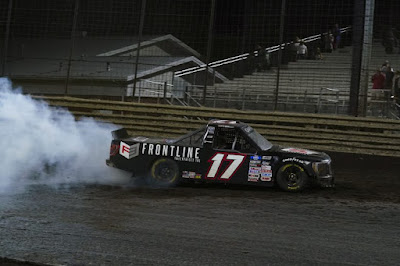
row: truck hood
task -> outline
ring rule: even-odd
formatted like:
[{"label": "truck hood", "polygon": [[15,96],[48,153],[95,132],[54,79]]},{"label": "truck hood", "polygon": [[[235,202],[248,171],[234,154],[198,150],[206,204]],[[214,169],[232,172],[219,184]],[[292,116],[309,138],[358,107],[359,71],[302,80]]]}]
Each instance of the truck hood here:
[{"label": "truck hood", "polygon": [[273,145],[273,150],[279,153],[286,155],[288,157],[305,158],[317,160],[323,161],[321,160],[330,160],[331,158],[326,153],[317,151],[300,148],[292,147],[284,147],[277,145]]}]

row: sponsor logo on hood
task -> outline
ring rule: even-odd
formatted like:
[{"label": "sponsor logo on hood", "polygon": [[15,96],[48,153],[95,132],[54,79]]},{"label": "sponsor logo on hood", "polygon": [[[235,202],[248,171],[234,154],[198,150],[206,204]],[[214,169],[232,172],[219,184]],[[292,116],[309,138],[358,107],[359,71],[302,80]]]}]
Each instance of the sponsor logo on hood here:
[{"label": "sponsor logo on hood", "polygon": [[300,154],[307,155],[318,154],[318,152],[310,150],[295,148],[286,148],[282,149],[282,151],[287,152]]}]

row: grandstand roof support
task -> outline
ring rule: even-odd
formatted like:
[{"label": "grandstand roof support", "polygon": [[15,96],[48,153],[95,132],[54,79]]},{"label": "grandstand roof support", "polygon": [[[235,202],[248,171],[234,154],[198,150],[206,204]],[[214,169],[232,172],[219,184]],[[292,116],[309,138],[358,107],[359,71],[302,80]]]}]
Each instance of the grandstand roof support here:
[{"label": "grandstand roof support", "polygon": [[359,100],[360,89],[361,73],[362,60],[363,48],[364,28],[365,10],[365,4],[366,0],[355,0],[354,12],[353,31],[352,45],[353,47],[351,73],[350,95],[349,104],[349,115],[358,116]]},{"label": "grandstand roof support", "polygon": [[2,71],[1,76],[4,76],[5,74],[6,63],[7,59],[8,49],[9,36],[10,30],[11,17],[13,2],[13,0],[9,0],[8,9],[7,19],[6,30],[4,41],[4,48],[2,62]]},{"label": "grandstand roof support", "polygon": [[68,61],[67,73],[66,78],[64,95],[68,95],[69,83],[71,70],[72,56],[75,44],[76,28],[79,10],[79,6],[80,0],[75,0],[74,11],[73,23],[71,33],[71,43]]},{"label": "grandstand roof support", "polygon": [[212,50],[213,38],[213,32],[215,13],[215,0],[211,0],[210,22],[209,24],[208,35],[207,55],[206,58],[205,79],[203,91],[203,105],[207,104],[206,103],[206,99],[207,85],[208,80],[207,80],[209,69],[210,59]]},{"label": "grandstand roof support", "polygon": [[360,106],[359,108],[360,116],[366,116],[367,110],[368,89],[370,82],[370,77],[371,73],[369,73],[371,57],[373,36],[374,17],[375,5],[375,0],[366,0],[365,7],[364,32],[363,45],[362,59],[361,78],[361,85]]},{"label": "grandstand roof support", "polygon": [[144,25],[144,20],[146,8],[146,0],[142,0],[141,7],[140,20],[138,34],[138,41],[136,54],[135,69],[134,73],[133,92],[133,96],[135,95],[137,79],[138,66],[140,53],[141,45],[142,34]]},{"label": "grandstand roof support", "polygon": [[275,111],[277,111],[278,105],[279,81],[280,83],[280,67],[282,59],[282,50],[284,47],[283,40],[284,24],[285,20],[286,0],[282,0],[281,7],[280,25],[279,44],[280,42],[278,53],[277,73],[277,78],[275,91],[274,110]]}]

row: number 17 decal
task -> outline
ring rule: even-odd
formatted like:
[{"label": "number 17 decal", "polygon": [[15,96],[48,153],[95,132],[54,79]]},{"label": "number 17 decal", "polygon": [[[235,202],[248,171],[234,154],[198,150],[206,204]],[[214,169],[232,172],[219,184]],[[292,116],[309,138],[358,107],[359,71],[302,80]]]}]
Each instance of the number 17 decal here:
[{"label": "number 17 decal", "polygon": [[229,165],[220,175],[218,179],[223,180],[229,180],[241,165],[245,159],[246,155],[237,154],[221,153],[216,153],[208,162],[212,163],[211,164],[207,174],[207,179],[215,179],[215,178],[220,170],[223,161],[231,161]]}]

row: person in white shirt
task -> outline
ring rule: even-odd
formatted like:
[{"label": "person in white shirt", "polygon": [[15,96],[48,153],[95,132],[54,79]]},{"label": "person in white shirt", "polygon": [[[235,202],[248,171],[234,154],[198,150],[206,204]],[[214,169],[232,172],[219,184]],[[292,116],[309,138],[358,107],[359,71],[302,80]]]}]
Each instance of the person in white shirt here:
[{"label": "person in white shirt", "polygon": [[297,59],[306,59],[307,57],[308,50],[307,52],[307,47],[303,41],[301,41],[299,47],[298,45],[297,55]]}]

